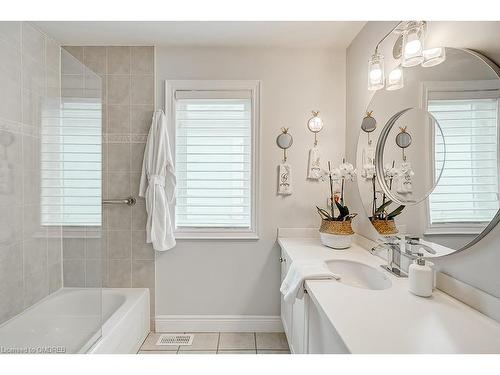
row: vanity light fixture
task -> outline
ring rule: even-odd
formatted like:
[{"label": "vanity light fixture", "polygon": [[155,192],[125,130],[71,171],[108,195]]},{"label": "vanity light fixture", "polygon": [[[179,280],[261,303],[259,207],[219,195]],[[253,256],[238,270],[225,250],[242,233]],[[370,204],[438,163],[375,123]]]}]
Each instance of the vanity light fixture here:
[{"label": "vanity light fixture", "polygon": [[423,51],[424,61],[421,63],[422,67],[430,67],[435,66],[445,61],[446,57],[446,55],[445,48],[441,47],[436,47],[438,48],[433,48],[427,49]]},{"label": "vanity light fixture", "polygon": [[393,91],[391,90],[396,90],[401,88],[404,87],[404,74],[403,69],[401,65],[399,65],[393,69],[390,73],[387,80],[387,85],[386,90]]},{"label": "vanity light fixture", "polygon": [[402,65],[404,67],[410,67],[415,66],[421,64],[424,60],[423,51],[424,43],[425,27],[426,23],[422,21],[415,22],[411,20],[403,32]]},{"label": "vanity light fixture", "polygon": [[[375,91],[386,87],[387,90],[396,90],[404,87],[404,78],[403,67],[412,67],[421,64],[422,67],[431,67],[439,64],[446,60],[445,48],[443,47],[424,49],[424,42],[427,25],[426,21],[400,21],[378,42],[373,53],[368,62],[368,90]],[[393,58],[400,61],[397,67],[390,72],[386,81],[384,69],[384,56],[379,51],[380,45],[393,33],[400,34],[397,39],[393,48]]]}]

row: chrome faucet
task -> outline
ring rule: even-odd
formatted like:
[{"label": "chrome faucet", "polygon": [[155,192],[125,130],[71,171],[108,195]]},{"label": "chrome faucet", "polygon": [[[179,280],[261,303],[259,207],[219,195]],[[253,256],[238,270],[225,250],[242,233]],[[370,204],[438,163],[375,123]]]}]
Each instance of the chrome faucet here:
[{"label": "chrome faucet", "polygon": [[409,242],[407,238],[404,239],[404,250],[400,239],[396,237],[388,237],[389,241],[381,243],[371,249],[371,253],[376,253],[379,248],[387,251],[387,264],[380,266],[397,277],[408,277],[407,273],[403,269],[403,264],[402,260],[405,258],[412,260],[414,260],[424,255],[418,251],[414,251],[413,244]]}]

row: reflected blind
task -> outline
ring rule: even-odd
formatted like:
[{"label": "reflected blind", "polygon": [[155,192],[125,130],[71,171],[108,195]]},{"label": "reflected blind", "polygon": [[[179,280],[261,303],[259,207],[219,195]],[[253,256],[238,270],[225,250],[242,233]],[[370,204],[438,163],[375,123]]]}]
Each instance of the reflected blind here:
[{"label": "reflected blind", "polygon": [[[438,121],[444,134],[446,152],[445,169],[441,178],[436,188],[430,196],[429,204],[431,224],[464,223],[482,223],[489,222],[494,216],[498,209],[498,136],[497,132],[498,116],[498,94],[492,98],[464,99],[456,100],[434,99],[428,100],[428,111],[432,113]],[[436,170],[439,163],[443,163],[444,151],[441,137],[435,137],[435,152]]]},{"label": "reflected blind", "polygon": [[61,109],[56,113],[48,114],[44,117],[42,126],[41,173],[41,220],[44,225],[87,226],[101,226],[101,104],[100,99],[90,98],[77,98],[63,97],[61,101]]},{"label": "reflected blind", "polygon": [[175,121],[176,125],[175,159],[177,182],[177,194],[175,215],[176,219],[176,227],[225,228],[249,228],[251,224],[251,149],[251,109],[252,103],[250,92],[176,91]]}]

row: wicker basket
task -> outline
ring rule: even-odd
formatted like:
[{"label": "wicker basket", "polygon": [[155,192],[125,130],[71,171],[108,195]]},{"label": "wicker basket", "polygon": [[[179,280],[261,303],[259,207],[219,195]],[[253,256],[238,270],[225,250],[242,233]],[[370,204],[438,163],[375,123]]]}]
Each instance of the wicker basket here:
[{"label": "wicker basket", "polygon": [[397,228],[394,220],[387,220],[373,219],[371,221],[373,225],[379,234],[384,235],[398,234],[398,230]]},{"label": "wicker basket", "polygon": [[321,227],[319,231],[323,233],[333,234],[338,235],[352,235],[355,233],[352,229],[351,220],[343,221],[331,221],[322,219]]}]

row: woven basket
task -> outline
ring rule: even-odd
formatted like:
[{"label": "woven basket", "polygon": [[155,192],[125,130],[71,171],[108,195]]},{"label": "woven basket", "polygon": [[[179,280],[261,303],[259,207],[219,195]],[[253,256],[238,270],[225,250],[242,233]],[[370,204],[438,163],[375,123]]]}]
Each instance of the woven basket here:
[{"label": "woven basket", "polygon": [[398,231],[394,220],[387,220],[373,219],[371,222],[379,234],[384,235],[398,234]]},{"label": "woven basket", "polygon": [[338,235],[350,235],[354,234],[351,224],[351,220],[343,221],[330,221],[322,219],[321,227],[319,231],[323,233],[333,234]]}]

